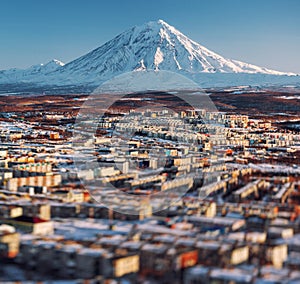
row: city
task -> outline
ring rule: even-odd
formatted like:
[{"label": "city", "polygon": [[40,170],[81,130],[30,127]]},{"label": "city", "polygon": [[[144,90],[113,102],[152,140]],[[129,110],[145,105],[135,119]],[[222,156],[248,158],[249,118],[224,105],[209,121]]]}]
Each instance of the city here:
[{"label": "city", "polygon": [[[127,109],[127,105],[133,100],[133,95],[122,99],[123,109],[117,104],[98,120],[93,134],[87,123],[91,121],[91,117],[75,122],[78,108],[75,102],[82,104],[87,97],[67,99],[72,106],[54,112],[48,104],[42,109],[1,113],[1,211],[0,241],[2,265],[0,269],[2,280],[65,280],[84,279],[96,283],[169,283],[250,283],[262,281],[281,283],[288,279],[299,279],[300,215],[299,199],[300,191],[299,165],[300,135],[299,131],[278,128],[270,121],[232,113],[220,112],[210,112],[204,109],[193,110],[185,106],[179,111],[175,98],[165,107],[157,110],[156,101],[163,102],[169,94],[152,92],[142,97],[152,99],[138,100],[141,94],[136,94],[136,108]],[[28,99],[35,105],[36,99]]]}]

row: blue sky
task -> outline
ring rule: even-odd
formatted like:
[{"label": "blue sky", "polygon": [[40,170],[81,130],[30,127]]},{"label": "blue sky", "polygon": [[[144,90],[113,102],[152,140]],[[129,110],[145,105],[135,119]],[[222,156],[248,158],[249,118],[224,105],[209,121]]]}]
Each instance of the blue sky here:
[{"label": "blue sky", "polygon": [[205,1],[199,0],[182,1],[176,0],[86,0],[53,0],[49,1],[33,0],[0,0],[0,70],[15,67],[25,68],[33,64],[46,62],[54,58],[67,62],[94,49],[128,28],[153,20],[163,19],[194,40],[208,48],[226,57],[239,60],[282,71],[290,71],[300,73],[300,0],[209,0]]}]

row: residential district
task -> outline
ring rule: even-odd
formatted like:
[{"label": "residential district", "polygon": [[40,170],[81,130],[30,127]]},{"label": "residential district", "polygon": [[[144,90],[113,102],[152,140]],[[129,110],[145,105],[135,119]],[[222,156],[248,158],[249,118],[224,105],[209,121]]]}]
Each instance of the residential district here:
[{"label": "residential district", "polygon": [[[69,117],[50,113],[43,117],[44,124],[32,121],[13,113],[3,114],[0,123],[1,146],[0,151],[0,282],[31,281],[64,283],[300,283],[300,132],[276,128],[270,121],[253,119],[245,115],[230,114],[200,110],[187,110],[177,113],[167,110],[145,111],[131,111],[125,114],[110,113],[98,120],[96,133],[91,133],[87,123],[72,124]],[[69,134],[75,132],[75,140]]]}]

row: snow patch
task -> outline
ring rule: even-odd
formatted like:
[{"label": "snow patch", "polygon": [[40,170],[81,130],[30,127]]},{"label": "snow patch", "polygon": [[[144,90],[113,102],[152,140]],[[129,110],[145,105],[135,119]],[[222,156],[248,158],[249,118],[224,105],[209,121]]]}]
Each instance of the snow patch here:
[{"label": "snow patch", "polygon": [[154,56],[154,60],[155,70],[158,70],[159,68],[159,64],[163,62],[164,58],[163,59],[163,54],[160,48],[161,47],[157,47],[156,52]]}]

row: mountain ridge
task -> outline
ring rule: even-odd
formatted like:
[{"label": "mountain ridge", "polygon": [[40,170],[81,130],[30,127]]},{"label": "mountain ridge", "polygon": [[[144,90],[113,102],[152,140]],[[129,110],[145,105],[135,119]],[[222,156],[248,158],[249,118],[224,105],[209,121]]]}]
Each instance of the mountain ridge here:
[{"label": "mountain ridge", "polygon": [[66,64],[57,60],[53,60],[45,64],[34,65],[25,70],[13,69],[0,71],[0,83],[13,83],[24,82],[48,85],[85,84],[98,84],[124,73],[134,71],[140,72],[150,70],[156,71],[161,70],[169,71],[178,73],[193,77],[198,74],[243,74],[280,75],[293,76],[297,74],[277,71],[232,59],[228,59],[212,51],[192,40],[172,26],[161,20],[149,22],[139,26],[135,26],[121,33],[106,43],[82,56]]}]

